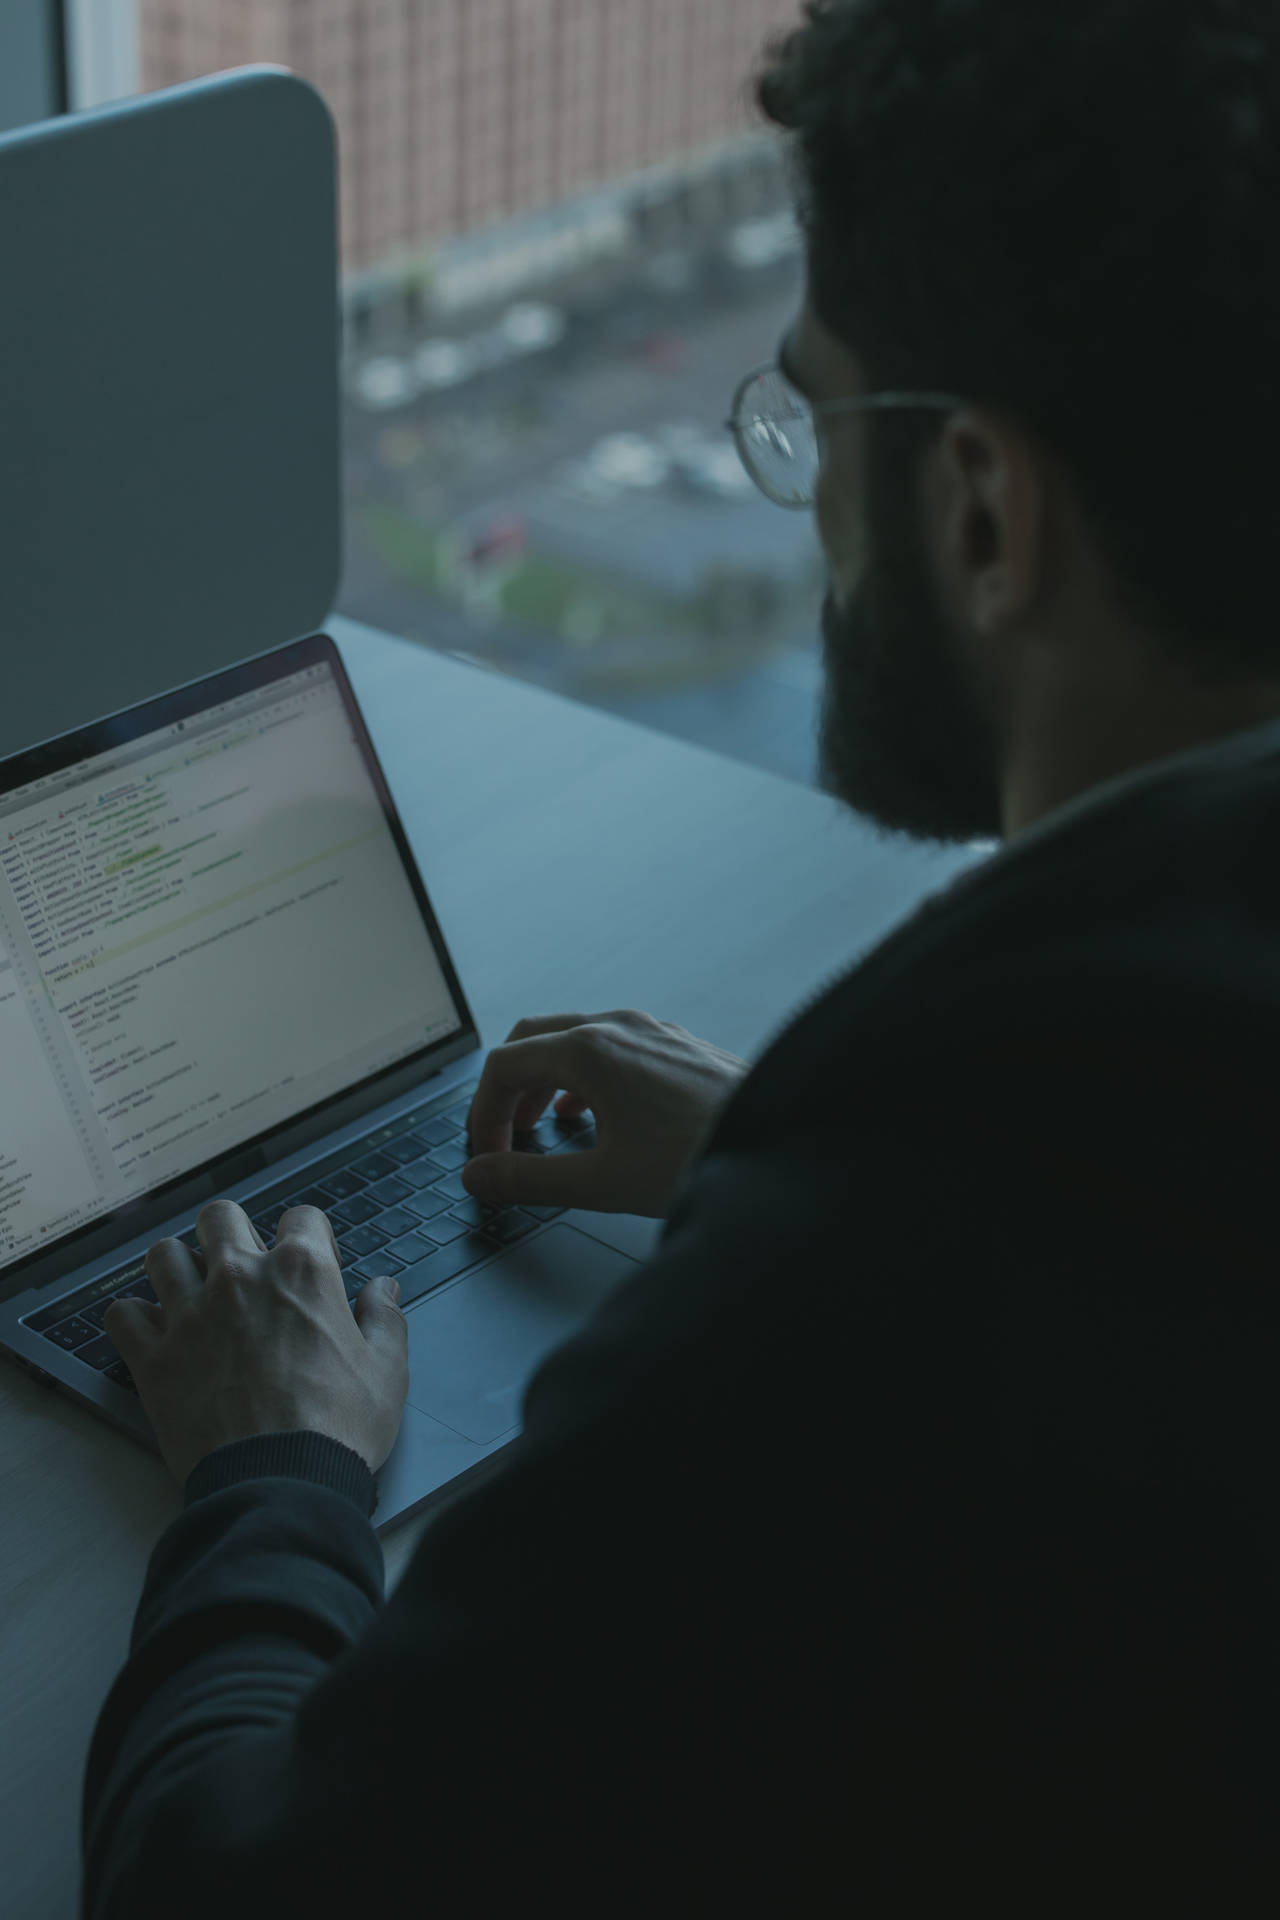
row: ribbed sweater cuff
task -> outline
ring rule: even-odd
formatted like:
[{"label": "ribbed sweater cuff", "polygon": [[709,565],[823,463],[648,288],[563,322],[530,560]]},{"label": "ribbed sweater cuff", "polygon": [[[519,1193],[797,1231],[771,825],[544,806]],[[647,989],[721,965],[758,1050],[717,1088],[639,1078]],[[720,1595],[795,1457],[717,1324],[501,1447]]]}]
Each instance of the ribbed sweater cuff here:
[{"label": "ribbed sweater cuff", "polygon": [[242,1438],[217,1448],[203,1458],[190,1473],[184,1486],[184,1509],[200,1498],[251,1478],[268,1477],[298,1478],[328,1487],[349,1497],[366,1517],[371,1517],[376,1501],[376,1481],[366,1461],[353,1450],[331,1436],[312,1430],[293,1430]]}]

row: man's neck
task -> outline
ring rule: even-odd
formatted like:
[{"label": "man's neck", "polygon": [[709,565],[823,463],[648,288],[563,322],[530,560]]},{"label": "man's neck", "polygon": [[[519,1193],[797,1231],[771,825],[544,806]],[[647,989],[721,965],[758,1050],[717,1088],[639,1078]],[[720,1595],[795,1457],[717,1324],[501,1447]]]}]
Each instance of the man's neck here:
[{"label": "man's neck", "polygon": [[1280,719],[1280,685],[1273,681],[1242,686],[1136,690],[1121,704],[1098,705],[1077,716],[1074,735],[1063,724],[1044,730],[1038,740],[1028,740],[1011,761],[1003,786],[1004,837],[1009,841],[1050,813],[1105,782],[1177,754]]}]

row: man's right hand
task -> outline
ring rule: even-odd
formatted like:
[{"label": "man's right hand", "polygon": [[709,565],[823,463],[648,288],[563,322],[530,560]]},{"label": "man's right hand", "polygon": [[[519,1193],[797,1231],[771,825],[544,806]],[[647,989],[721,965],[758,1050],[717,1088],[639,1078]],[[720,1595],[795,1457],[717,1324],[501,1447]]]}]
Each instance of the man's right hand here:
[{"label": "man's right hand", "polygon": [[[469,1111],[468,1132],[473,1157],[462,1169],[463,1186],[483,1203],[556,1206],[666,1218],[682,1181],[732,1093],[749,1070],[749,1063],[644,1012],[625,1010],[608,1013],[521,1019],[503,1044],[489,1052]],[[592,1111],[597,1145],[581,1151],[545,1154],[512,1150],[513,1135],[532,1131],[558,1088],[555,1113],[567,1119]]]}]

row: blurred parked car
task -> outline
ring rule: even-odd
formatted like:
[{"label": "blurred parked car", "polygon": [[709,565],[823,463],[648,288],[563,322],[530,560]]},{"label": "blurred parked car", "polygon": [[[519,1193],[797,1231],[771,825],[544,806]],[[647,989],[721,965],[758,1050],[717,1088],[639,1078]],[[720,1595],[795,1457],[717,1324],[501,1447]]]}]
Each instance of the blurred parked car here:
[{"label": "blurred parked car", "polygon": [[677,459],[686,452],[700,450],[709,444],[707,429],[695,422],[664,422],[653,429],[653,439],[666,451]]},{"label": "blurred parked car", "polygon": [[508,341],[520,352],[537,352],[558,344],[567,331],[567,317],[560,309],[539,303],[525,302],[513,306],[504,316],[500,326]]},{"label": "blurred parked car", "polygon": [[419,385],[402,359],[384,354],[366,361],[356,369],[351,382],[353,394],[366,408],[375,411],[383,411],[404,405],[416,395]]},{"label": "blurred parked car", "polygon": [[444,338],[432,338],[417,346],[411,355],[413,369],[421,386],[430,389],[448,388],[464,382],[475,369],[475,357],[468,342]]},{"label": "blurred parked car", "polygon": [[688,480],[697,490],[730,500],[744,500],[752,497],[757,489],[743,466],[734,446],[710,444],[701,449],[689,451],[679,456],[679,466]]},{"label": "blurred parked car", "polygon": [[597,443],[587,458],[587,463],[601,479],[624,486],[651,488],[662,485],[671,470],[671,459],[664,451],[645,436],[634,432],[625,432],[608,436]]},{"label": "blurred parked car", "polygon": [[673,465],[695,490],[727,499],[748,499],[754,491],[754,485],[743,468],[735,448],[728,440],[691,422],[663,423],[654,430],[654,438],[670,457]]}]

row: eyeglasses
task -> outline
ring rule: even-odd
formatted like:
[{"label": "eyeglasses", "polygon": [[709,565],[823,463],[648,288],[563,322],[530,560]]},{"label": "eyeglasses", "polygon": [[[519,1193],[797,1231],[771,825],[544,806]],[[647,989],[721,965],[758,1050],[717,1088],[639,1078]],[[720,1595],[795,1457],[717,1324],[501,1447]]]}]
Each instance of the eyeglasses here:
[{"label": "eyeglasses", "polygon": [[775,363],[768,363],[748,373],[735,394],[732,415],[723,424],[732,431],[744,466],[750,477],[770,500],[784,508],[803,509],[813,506],[819,467],[815,416],[831,412],[897,407],[943,408],[948,410],[969,404],[962,396],[931,392],[889,392],[810,405],[793,387]]}]

